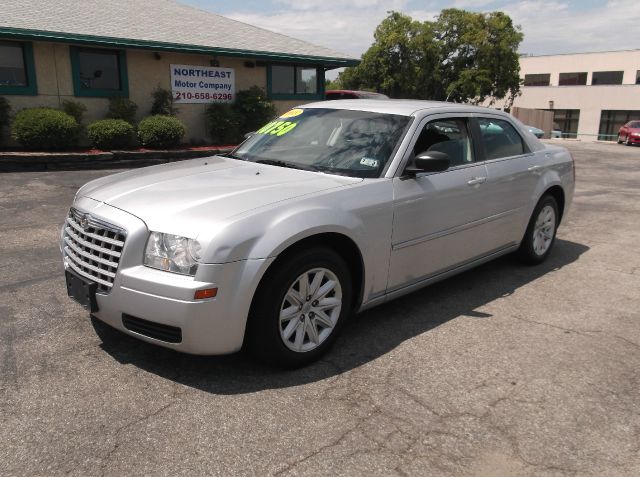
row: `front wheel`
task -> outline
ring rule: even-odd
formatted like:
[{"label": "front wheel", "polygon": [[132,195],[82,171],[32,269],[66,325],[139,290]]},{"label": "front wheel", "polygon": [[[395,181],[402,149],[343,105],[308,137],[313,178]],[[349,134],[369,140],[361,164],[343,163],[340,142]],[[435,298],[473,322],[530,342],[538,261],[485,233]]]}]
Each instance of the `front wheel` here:
[{"label": "front wheel", "polygon": [[303,366],[316,360],[328,350],[335,340],[351,309],[352,299],[352,288],[349,270],[343,259],[331,249],[315,248],[297,252],[286,258],[263,280],[254,298],[247,328],[247,343],[249,351],[261,359],[281,367],[292,368]]},{"label": "front wheel", "polygon": [[526,231],[518,252],[519,257],[526,263],[531,264],[537,264],[543,262],[549,254],[555,241],[559,215],[557,202],[553,196],[549,195],[545,195],[540,200],[536,206],[530,220]]},{"label": "front wheel", "polygon": [[617,139],[617,143],[620,144],[623,142],[621,135],[619,134]]}]

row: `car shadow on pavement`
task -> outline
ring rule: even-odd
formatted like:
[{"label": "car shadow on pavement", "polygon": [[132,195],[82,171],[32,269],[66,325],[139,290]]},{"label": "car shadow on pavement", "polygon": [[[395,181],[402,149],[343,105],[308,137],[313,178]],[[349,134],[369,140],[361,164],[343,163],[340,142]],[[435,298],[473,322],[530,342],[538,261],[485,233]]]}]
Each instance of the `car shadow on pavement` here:
[{"label": "car shadow on pavement", "polygon": [[504,257],[354,316],[347,324],[335,345],[321,361],[301,369],[285,371],[269,367],[254,360],[245,353],[223,356],[193,356],[141,342],[124,334],[93,318],[92,323],[102,342],[101,347],[120,363],[133,365],[148,372],[184,385],[215,394],[241,394],[300,385],[329,378],[372,361],[388,353],[405,341],[461,316],[490,320],[491,315],[474,310],[499,298],[510,295],[519,288],[574,262],[589,249],[586,245],[558,239],[552,253],[546,262],[537,266],[524,266],[511,256]]}]

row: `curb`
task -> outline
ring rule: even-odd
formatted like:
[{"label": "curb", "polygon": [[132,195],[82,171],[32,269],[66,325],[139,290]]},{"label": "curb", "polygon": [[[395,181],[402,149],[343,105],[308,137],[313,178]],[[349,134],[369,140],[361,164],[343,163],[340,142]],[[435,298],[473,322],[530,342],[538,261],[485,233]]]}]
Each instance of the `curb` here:
[{"label": "curb", "polygon": [[0,172],[42,171],[55,170],[85,170],[100,169],[133,168],[212,156],[217,154],[229,152],[236,146],[224,146],[219,148],[205,149],[130,151],[115,151],[95,153],[81,153],[7,152],[0,152]]}]

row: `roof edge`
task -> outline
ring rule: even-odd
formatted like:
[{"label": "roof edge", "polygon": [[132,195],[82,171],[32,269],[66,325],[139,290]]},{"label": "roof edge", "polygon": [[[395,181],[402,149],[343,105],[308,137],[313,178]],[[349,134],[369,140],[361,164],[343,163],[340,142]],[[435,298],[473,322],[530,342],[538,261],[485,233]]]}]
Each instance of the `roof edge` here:
[{"label": "roof edge", "polygon": [[629,49],[614,50],[594,51],[572,52],[563,53],[541,54],[536,54],[520,53],[519,56],[521,59],[532,58],[546,57],[557,56],[566,56],[585,55],[604,54],[613,53],[636,52],[640,52],[640,48],[633,48]]},{"label": "roof edge", "polygon": [[0,36],[25,40],[48,41],[137,49],[142,49],[171,52],[205,54],[224,56],[228,56],[285,62],[311,63],[334,67],[355,66],[360,63],[360,59],[333,57],[327,57],[276,52],[222,48],[196,45],[164,42],[88,35],[38,30],[23,29],[0,26]]}]

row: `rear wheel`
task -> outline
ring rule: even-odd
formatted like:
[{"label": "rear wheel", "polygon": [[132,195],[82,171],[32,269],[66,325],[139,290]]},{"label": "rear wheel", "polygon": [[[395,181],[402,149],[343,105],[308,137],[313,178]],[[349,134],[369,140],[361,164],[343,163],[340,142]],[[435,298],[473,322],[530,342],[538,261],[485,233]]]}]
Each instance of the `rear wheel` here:
[{"label": "rear wheel", "polygon": [[264,279],[253,301],[247,332],[248,350],[261,359],[282,367],[292,368],[306,365],[320,358],[334,342],[351,309],[352,297],[351,277],[347,266],[342,258],[331,249],[318,248],[296,252],[287,258],[271,273]]},{"label": "rear wheel", "polygon": [[522,242],[518,251],[518,254],[525,263],[532,264],[537,264],[543,262],[549,254],[555,241],[559,215],[557,202],[553,196],[549,195],[545,195],[540,200],[536,206],[530,220]]}]

